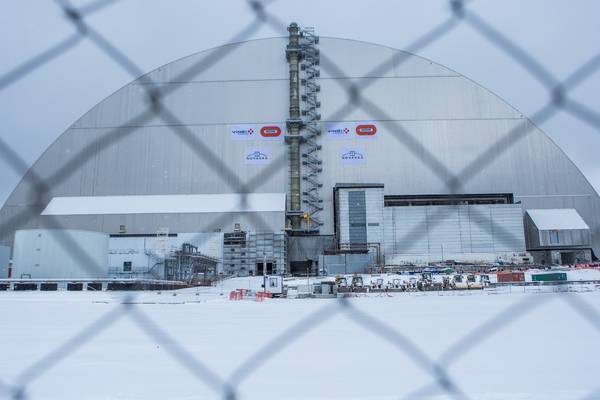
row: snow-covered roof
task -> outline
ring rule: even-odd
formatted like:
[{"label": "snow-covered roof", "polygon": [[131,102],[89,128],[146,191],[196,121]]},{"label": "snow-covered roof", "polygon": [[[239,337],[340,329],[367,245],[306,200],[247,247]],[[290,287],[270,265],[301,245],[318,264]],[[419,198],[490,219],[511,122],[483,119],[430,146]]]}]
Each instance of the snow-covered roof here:
[{"label": "snow-covered roof", "polygon": [[236,193],[228,194],[201,194],[179,195],[135,195],[113,196],[88,196],[54,197],[40,215],[95,215],[118,214],[150,214],[173,213],[216,213],[239,212],[284,212],[286,207],[286,193],[254,193],[246,194],[246,201],[242,202],[244,195]]},{"label": "snow-covered roof", "polygon": [[529,209],[527,212],[534,223],[539,230],[562,230],[589,229],[589,227],[576,210],[571,208],[566,209]]}]

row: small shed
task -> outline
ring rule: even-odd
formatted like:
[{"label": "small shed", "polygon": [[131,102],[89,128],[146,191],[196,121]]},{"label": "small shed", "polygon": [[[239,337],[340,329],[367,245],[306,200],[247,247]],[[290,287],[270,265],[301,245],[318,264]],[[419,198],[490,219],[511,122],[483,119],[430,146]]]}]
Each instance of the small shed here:
[{"label": "small shed", "polygon": [[572,247],[581,248],[589,248],[591,245],[591,237],[590,228],[575,209],[569,208],[567,209],[535,209],[527,210],[525,224],[527,233],[526,241],[528,250],[546,249]]},{"label": "small shed", "polygon": [[591,260],[591,229],[575,209],[568,208],[566,209],[531,209],[526,211],[525,222],[527,250],[532,253],[536,262],[544,264],[572,264],[580,262],[587,262]]}]

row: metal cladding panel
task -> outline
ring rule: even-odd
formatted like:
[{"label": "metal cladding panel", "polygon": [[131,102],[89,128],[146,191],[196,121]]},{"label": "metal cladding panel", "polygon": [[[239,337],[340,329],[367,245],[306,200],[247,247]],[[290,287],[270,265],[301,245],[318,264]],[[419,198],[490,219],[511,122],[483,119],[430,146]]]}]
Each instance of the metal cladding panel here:
[{"label": "metal cladding panel", "polygon": [[533,222],[538,230],[587,230],[589,227],[577,212],[575,209],[550,209],[542,210],[528,209],[527,212]]},{"label": "metal cladding panel", "polygon": [[534,227],[532,230],[534,237],[539,239],[528,244],[528,248],[533,249],[546,249],[570,247],[589,247],[591,242],[589,229],[576,229],[554,230],[538,230]]},{"label": "metal cladding panel", "polygon": [[428,254],[453,254],[462,252],[460,230],[458,208],[450,206],[438,206],[434,207],[426,207],[428,235]]},{"label": "metal cladding panel", "polygon": [[348,212],[349,234],[349,243],[359,243],[363,244],[367,242],[367,231],[366,208],[366,195],[364,190],[352,190],[348,192],[348,205],[349,209]]},{"label": "metal cladding panel", "polygon": [[469,206],[458,206],[458,224],[461,247],[461,253],[472,253],[473,249],[471,245],[471,236],[470,217]]},{"label": "metal cladding panel", "polygon": [[[461,77],[422,77],[358,78],[367,87],[361,93],[364,98],[375,103],[378,108],[374,115],[371,107],[356,107],[343,119],[348,120],[370,120],[375,119],[414,120],[476,119],[486,116],[511,119],[521,118],[520,114],[507,107],[501,99],[491,96],[474,83]],[[287,98],[289,87],[287,79],[278,80],[208,81],[181,83],[163,83],[157,86],[166,90],[174,90],[162,100],[166,108],[174,113],[178,120],[187,125],[225,124],[286,121],[287,103],[281,100]],[[91,112],[82,117],[73,127],[78,129],[129,126],[132,118],[143,113],[148,107],[147,96],[148,85],[132,84],[118,91],[120,101],[103,101]],[[337,79],[321,79],[322,116],[326,121],[349,100],[344,85]],[[154,117],[143,125],[165,125],[165,121]],[[455,101],[457,92],[462,94],[461,101]],[[212,99],[208,102],[198,102],[201,98]]]},{"label": "metal cladding panel", "polygon": [[169,83],[178,83],[231,80],[241,81],[252,80],[288,79],[289,73],[285,57],[285,47],[288,43],[288,37],[261,39],[225,45],[199,52],[180,59],[159,68],[146,75],[152,82]]},{"label": "metal cladding panel", "polygon": [[521,206],[511,205],[497,205],[490,208],[493,223],[494,243],[494,248],[495,252],[509,252],[517,250],[520,251],[525,251],[525,234],[522,210]]},{"label": "metal cladding panel", "polygon": [[[352,121],[369,120],[390,120],[394,121],[411,120],[478,119],[485,115],[494,118],[515,119],[523,117],[518,113],[509,107],[499,98],[491,96],[474,83],[461,77],[431,77],[427,78],[413,77],[365,78],[357,80],[366,87],[361,92],[361,97],[366,100],[363,108],[358,98],[358,107],[354,107],[343,119]],[[322,112],[324,120],[329,120],[333,114],[348,102],[347,87],[336,80],[325,80],[321,81],[323,95]],[[460,101],[456,101],[456,93],[461,93]],[[369,106],[370,101],[376,108]]]},{"label": "metal cladding panel", "polygon": [[[321,37],[319,45],[321,53],[327,56],[321,60],[322,70],[321,79],[333,78],[340,79],[371,77],[375,78],[392,77],[408,77],[459,76],[459,74],[439,64],[403,51],[383,46],[375,46],[371,43],[346,39]],[[343,71],[343,76],[340,76],[339,70]]]},{"label": "metal cladding panel", "polygon": [[[56,230],[37,229],[33,230],[20,230],[16,232],[15,237],[13,256],[13,278],[29,277],[34,279],[57,278],[102,278],[107,276],[108,270],[108,235],[102,233],[76,230]],[[83,254],[73,250],[73,244],[83,251]]]},{"label": "metal cladding panel", "polygon": [[[457,73],[423,58],[373,44],[341,39],[321,38],[320,47],[323,56],[320,97],[322,120],[329,121],[350,99],[341,86],[352,82],[365,88],[360,93],[375,107],[360,104],[342,117],[344,121],[372,121],[377,125],[378,137],[371,139],[330,140],[323,134],[320,139],[323,172],[321,176],[323,205],[321,234],[333,234],[333,201],[331,189],[338,182],[362,183],[379,181],[385,185],[384,194],[512,193],[524,208],[575,208],[590,227],[594,251],[600,255],[600,199],[583,175],[552,141],[517,111],[493,94]],[[254,192],[283,192],[288,186],[286,144],[282,141],[263,142],[273,157],[270,165],[246,165],[242,157],[248,142],[231,140],[227,124],[285,122],[288,112],[288,67],[285,57],[286,38],[274,38],[229,45],[196,54],[166,65],[148,74],[165,89],[177,89],[164,97],[165,104],[191,134],[192,140],[184,140],[161,120],[155,118],[133,130],[117,128],[128,122],[147,106],[145,95],[146,86],[139,80],[119,90],[93,108],[56,141],[32,167],[32,171],[48,180],[51,191],[47,197],[38,199],[35,192],[28,190],[27,177],[22,181],[0,211],[0,242],[11,245],[14,229],[48,226],[51,222],[37,216],[52,196],[72,196],[237,193],[244,183],[253,181]],[[59,222],[68,227],[114,232],[122,222],[133,232],[150,232],[166,225],[174,232],[209,229],[218,216],[176,215],[59,217]],[[361,146],[366,156],[365,163],[348,165],[340,162],[340,150]],[[283,214],[264,216],[270,226],[283,227]],[[249,216],[236,216],[241,221],[221,217],[224,226],[237,222],[254,224]],[[488,250],[489,244],[482,235],[481,241],[468,244]],[[339,66],[338,73],[326,68],[327,59]],[[223,160],[230,171],[223,173],[216,160]],[[32,220],[16,217],[29,211],[35,216]],[[195,65],[210,66],[200,72],[189,69]],[[466,231],[460,227],[461,244]],[[459,182],[459,187],[450,186],[448,182]],[[418,250],[423,243],[411,243]]]},{"label": "metal cladding panel", "polygon": [[[427,221],[427,211],[426,207],[386,207],[384,210],[386,217],[384,221],[386,235],[385,236],[385,256],[393,254],[429,254],[429,247]],[[392,225],[392,229],[387,228]]]},{"label": "metal cladding panel", "polygon": [[478,253],[494,253],[493,226],[490,210],[479,207],[475,210],[469,210],[470,232],[470,236],[471,252]]},{"label": "metal cladding panel", "polygon": [[11,248],[7,246],[0,246],[0,279],[8,278],[8,267],[10,258]]},{"label": "metal cladding panel", "polygon": [[367,243],[383,243],[383,217],[384,199],[383,188],[365,188],[366,212],[367,234]]},{"label": "metal cladding panel", "polygon": [[481,255],[492,255],[502,253],[525,251],[525,242],[521,206],[514,204],[500,205],[429,206],[385,207],[385,242],[383,247],[388,262],[399,255],[408,260],[412,254],[417,259],[427,260],[433,258],[438,260],[443,253],[445,259],[475,259]]},{"label": "metal cladding panel", "polygon": [[285,211],[285,193],[242,193],[228,194],[210,194],[152,195],[120,196],[80,196],[58,197],[53,198],[40,215],[90,215],[135,214],[206,213],[266,212]]},{"label": "metal cladding panel", "polygon": [[348,191],[344,190],[340,190],[338,194],[337,201],[338,201],[337,210],[338,214],[337,218],[339,230],[338,234],[339,238],[338,239],[340,243],[350,243],[350,235],[349,212],[349,208]]},{"label": "metal cladding panel", "polygon": [[[286,118],[287,104],[282,99],[286,99],[290,83],[286,80],[261,80],[259,81],[238,81],[192,82],[184,84],[161,84],[157,87],[173,91],[164,97],[163,102],[166,109],[173,113],[180,123],[187,125],[215,125],[220,124],[284,122]],[[91,112],[82,117],[73,127],[78,129],[132,126],[131,120],[148,109],[147,93],[147,85],[132,84],[118,91],[120,102],[106,100],[102,102]],[[170,125],[162,119],[155,117],[144,123],[145,126]],[[211,99],[203,102],[202,99]]]},{"label": "metal cladding panel", "polygon": [[588,247],[592,244],[590,230],[588,224],[582,219],[577,210],[570,208],[563,209],[528,209],[526,213],[526,227],[528,234],[528,240],[527,245],[528,249],[558,248],[565,247]]},{"label": "metal cladding panel", "polygon": [[339,239],[340,243],[383,243],[383,207],[384,203],[383,192],[383,188],[359,187],[353,188],[343,188],[337,189],[338,193],[338,212],[337,219],[339,226]]}]

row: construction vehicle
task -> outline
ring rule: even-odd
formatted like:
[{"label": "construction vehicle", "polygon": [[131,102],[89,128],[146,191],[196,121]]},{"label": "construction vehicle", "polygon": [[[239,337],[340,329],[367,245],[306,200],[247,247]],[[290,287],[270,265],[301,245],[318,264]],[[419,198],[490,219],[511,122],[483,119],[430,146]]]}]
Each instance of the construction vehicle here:
[{"label": "construction vehicle", "polygon": [[338,287],[346,287],[348,286],[346,277],[345,277],[338,275],[335,278],[335,283],[336,283]]},{"label": "construction vehicle", "polygon": [[387,287],[384,287],[384,280],[381,278],[377,278],[376,280],[372,280],[370,286],[372,290],[377,290],[384,289]]},{"label": "construction vehicle", "polygon": [[403,280],[395,278],[390,283],[388,280],[387,287],[388,289],[396,291],[404,291],[408,288],[406,284]]},{"label": "construction vehicle", "polygon": [[408,279],[410,280],[409,281],[406,286],[406,290],[409,291],[416,291],[417,289],[417,278],[412,277]]},{"label": "construction vehicle", "polygon": [[442,290],[450,290],[454,288],[453,283],[450,277],[448,276],[443,276],[442,279]]},{"label": "construction vehicle", "polygon": [[483,289],[484,286],[480,278],[480,276],[473,274],[468,274],[466,278],[468,289],[472,290],[475,289]]},{"label": "construction vehicle", "polygon": [[468,274],[464,275],[460,274],[455,274],[453,277],[454,288],[458,290],[468,290],[483,289],[483,285],[480,278],[478,280],[478,276],[474,274]]},{"label": "construction vehicle", "polygon": [[431,291],[442,290],[442,283],[435,281],[431,272],[425,272],[421,274],[420,279],[417,283],[417,289],[420,291]]},{"label": "construction vehicle", "polygon": [[353,292],[367,292],[368,288],[364,286],[363,277],[359,275],[354,275],[353,277],[352,275],[352,280],[351,287]]}]

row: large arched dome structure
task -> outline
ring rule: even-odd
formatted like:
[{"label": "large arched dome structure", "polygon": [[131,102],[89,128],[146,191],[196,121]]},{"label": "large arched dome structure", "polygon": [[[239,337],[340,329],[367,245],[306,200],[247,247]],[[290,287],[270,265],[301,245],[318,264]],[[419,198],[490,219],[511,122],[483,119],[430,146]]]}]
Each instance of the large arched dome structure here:
[{"label": "large arched dome structure", "polygon": [[[161,67],[115,92],[80,118],[42,154],[0,210],[1,240],[11,245],[16,229],[57,226],[117,234],[125,226],[128,234],[151,233],[168,226],[170,232],[201,232],[218,228],[231,231],[234,222],[253,228],[252,212],[259,212],[270,230],[283,231],[285,223],[278,208],[238,210],[232,218],[178,204],[166,212],[173,195],[236,194],[245,189],[241,186],[253,181],[252,192],[266,195],[251,200],[260,203],[274,200],[272,194],[289,192],[288,146],[282,136],[271,140],[233,137],[235,126],[284,126],[289,116],[289,66],[284,53],[288,38],[271,38],[238,43],[200,52]],[[525,211],[529,209],[575,209],[591,229],[591,246],[597,255],[600,250],[600,199],[591,185],[573,163],[539,128],[498,96],[452,70],[418,56],[371,43],[334,38],[321,38],[319,46],[323,57],[319,82],[323,133],[319,139],[322,170],[320,174],[322,206],[320,234],[335,233],[334,186],[342,184],[382,184],[384,197],[400,199],[423,196],[506,194]],[[148,107],[146,92],[149,80],[170,91],[163,101],[177,121],[153,117],[141,123],[134,118]],[[327,133],[327,127],[361,123],[378,127],[376,137],[368,139],[358,136],[340,140]],[[140,202],[162,201],[157,195],[167,196],[159,207],[146,204],[136,211],[119,209],[119,196],[139,196]],[[343,109],[350,99],[345,88],[350,82],[358,85],[366,102]],[[49,191],[38,197],[32,176],[47,180]],[[55,211],[70,204],[86,207],[99,203],[99,210]],[[268,160],[248,161],[248,149],[266,153]],[[358,150],[363,158],[358,162],[344,162],[343,154]],[[67,197],[76,203],[62,203],[48,211],[48,202]],[[207,64],[198,74],[181,74],[192,66]],[[176,130],[186,129],[197,143],[193,144]],[[225,173],[214,161],[221,160],[234,174]],[[31,209],[31,218],[17,218]],[[110,143],[102,142],[110,134]],[[215,158],[205,156],[208,150]]]}]

